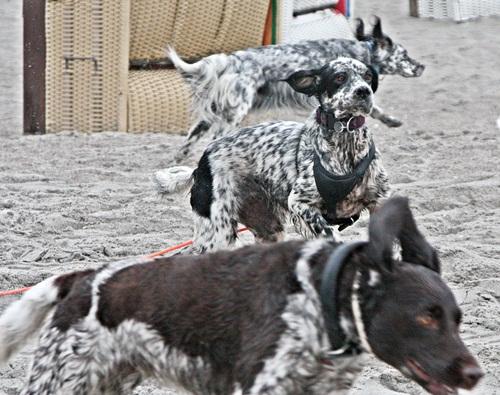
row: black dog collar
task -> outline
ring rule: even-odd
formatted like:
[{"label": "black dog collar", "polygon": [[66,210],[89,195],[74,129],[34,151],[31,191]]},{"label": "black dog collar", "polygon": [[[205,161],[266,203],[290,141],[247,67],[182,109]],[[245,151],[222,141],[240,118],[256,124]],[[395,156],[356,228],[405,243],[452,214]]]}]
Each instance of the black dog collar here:
[{"label": "black dog collar", "polygon": [[330,255],[322,275],[320,290],[320,297],[323,309],[324,320],[327,333],[331,346],[331,350],[328,354],[328,359],[335,359],[341,357],[357,355],[363,352],[361,346],[352,338],[348,338],[340,326],[339,319],[339,310],[337,306],[339,283],[339,276],[345,264],[347,264],[347,259],[354,251],[367,243],[359,241],[357,242],[345,243],[340,246]]},{"label": "black dog collar", "polygon": [[342,132],[343,130],[352,131],[356,130],[362,127],[365,122],[365,118],[362,116],[357,116],[340,118],[336,118],[332,112],[326,111],[321,108],[323,107],[318,107],[316,114],[316,120],[318,124],[324,127],[329,130],[333,130],[338,133]]},{"label": "black dog collar", "polygon": [[[375,156],[376,149],[373,141],[370,146],[368,154],[358,163],[352,173],[344,175],[337,175],[326,170],[321,163],[319,156],[315,152],[313,170],[316,186],[321,197],[325,204],[327,212],[327,221],[332,224],[343,224],[345,221],[336,217],[336,204],[345,199],[347,195],[351,192],[357,183],[363,178],[365,173],[373,160]],[[355,222],[355,216],[347,226]]]}]

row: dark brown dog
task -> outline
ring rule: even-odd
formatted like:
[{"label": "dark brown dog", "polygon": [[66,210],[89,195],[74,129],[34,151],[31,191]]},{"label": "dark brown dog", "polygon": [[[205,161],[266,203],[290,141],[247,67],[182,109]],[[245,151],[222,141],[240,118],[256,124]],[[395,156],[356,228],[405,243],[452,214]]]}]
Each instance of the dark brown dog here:
[{"label": "dark brown dog", "polygon": [[[435,395],[454,394],[457,388],[472,389],[484,374],[459,337],[461,313],[451,292],[439,275],[439,261],[435,251],[417,229],[405,198],[392,198],[370,219],[370,242],[339,244],[329,240],[295,241],[264,246],[250,246],[235,251],[193,256],[179,256],[148,261],[129,261],[112,264],[95,271],[77,272],[48,279],[36,286],[6,310],[0,318],[0,360],[4,361],[39,328],[43,327],[24,394],[52,394],[125,393],[147,377],[154,377],[162,383],[175,383],[196,394],[310,394],[345,393],[360,370],[359,355],[366,351],[395,367]],[[402,261],[392,259],[392,249],[396,239],[402,246]]]}]

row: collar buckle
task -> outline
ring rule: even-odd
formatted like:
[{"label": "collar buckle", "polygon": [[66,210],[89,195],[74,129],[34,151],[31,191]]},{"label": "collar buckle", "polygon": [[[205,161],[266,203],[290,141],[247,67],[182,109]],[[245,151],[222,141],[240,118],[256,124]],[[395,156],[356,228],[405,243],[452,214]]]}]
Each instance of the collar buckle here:
[{"label": "collar buckle", "polygon": [[346,342],[341,348],[334,350],[329,350],[326,354],[329,359],[334,359],[340,356],[343,356],[348,351],[351,346],[352,345],[348,342]]},{"label": "collar buckle", "polygon": [[342,132],[345,129],[347,129],[347,126],[343,125],[341,121],[335,121],[333,127],[334,131],[338,133]]},{"label": "collar buckle", "polygon": [[325,352],[325,360],[332,361],[337,360],[343,358],[349,358],[360,355],[364,352],[357,344],[352,341],[347,341],[341,348],[334,350],[330,350]]},{"label": "collar buckle", "polygon": [[352,116],[348,118],[339,119],[334,116],[334,114],[328,111],[324,111],[321,107],[318,107],[316,114],[316,120],[318,124],[324,127],[329,130],[333,130],[339,134],[345,130],[352,133],[357,130],[363,126],[365,122],[365,118],[361,116]]}]

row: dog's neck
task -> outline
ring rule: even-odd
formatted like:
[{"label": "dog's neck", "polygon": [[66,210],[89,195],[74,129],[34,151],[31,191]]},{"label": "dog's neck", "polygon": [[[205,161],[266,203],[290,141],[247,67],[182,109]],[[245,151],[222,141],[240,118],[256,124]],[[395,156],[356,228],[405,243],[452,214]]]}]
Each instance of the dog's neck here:
[{"label": "dog's neck", "polygon": [[368,154],[372,138],[371,134],[365,125],[360,128],[352,131],[345,130],[341,132],[326,128],[318,123],[316,119],[316,113],[315,111],[306,123],[306,129],[309,135],[309,141],[314,151],[318,156],[324,168],[330,172],[341,175],[351,173],[357,164]]},{"label": "dog's neck", "polygon": [[354,254],[348,262],[342,275],[339,280],[339,294],[338,301],[340,308],[339,314],[340,326],[347,338],[354,337],[362,350],[371,352],[370,342],[367,329],[374,314],[374,302],[377,298],[380,290],[379,277],[378,273],[365,267],[360,264],[359,255]]},{"label": "dog's neck", "polygon": [[366,64],[368,64],[377,67],[380,65],[376,62],[376,58],[375,54],[377,50],[377,44],[376,44],[374,39],[372,38],[360,42],[360,43],[364,49],[365,53],[365,57],[362,61]]},{"label": "dog's neck", "polygon": [[[358,349],[365,351],[371,351],[367,329],[370,325],[371,320],[375,313],[375,307],[378,300],[383,293],[382,283],[380,281],[380,275],[372,269],[368,268],[360,263],[363,256],[363,252],[358,251],[353,253],[345,262],[341,271],[337,279],[337,298],[335,301],[337,308],[337,319],[341,331],[346,342],[352,341]],[[314,284],[319,295],[321,294],[321,285],[325,268],[329,258],[333,250],[326,249],[323,255],[319,257],[312,269],[313,273]],[[339,247],[337,244],[334,249]]]}]

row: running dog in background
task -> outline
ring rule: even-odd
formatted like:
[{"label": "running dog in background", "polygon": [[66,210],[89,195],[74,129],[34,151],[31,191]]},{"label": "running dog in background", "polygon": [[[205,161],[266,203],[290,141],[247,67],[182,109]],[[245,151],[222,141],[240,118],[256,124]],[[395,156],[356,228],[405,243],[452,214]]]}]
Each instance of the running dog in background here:
[{"label": "running dog in background", "polygon": [[[181,60],[173,49],[169,49],[169,56],[175,66],[191,87],[192,91],[195,121],[188,133],[187,139],[175,158],[180,161],[189,155],[193,144],[204,134],[210,134],[215,138],[221,137],[237,127],[248,113],[252,110],[279,108],[296,108],[309,109],[314,107],[315,103],[292,89],[284,82],[294,71],[308,69],[316,69],[340,56],[353,58],[373,67],[381,74],[396,74],[406,77],[418,77],[423,73],[424,66],[408,56],[406,49],[395,43],[383,33],[380,19],[376,18],[371,35],[365,35],[363,21],[359,19],[356,31],[356,40],[339,39],[306,41],[295,44],[283,44],[249,49],[235,52],[229,55],[219,54],[209,56],[194,64],[189,64]],[[370,115],[390,126],[400,126],[401,122],[385,113],[375,105]]]},{"label": "running dog in background", "polygon": [[[177,385],[193,394],[208,395],[253,395],[346,394],[363,365],[361,355],[369,353],[391,365],[434,395],[455,395],[458,388],[473,389],[484,373],[459,336],[461,312],[452,293],[439,274],[440,264],[436,252],[417,229],[406,199],[396,198],[388,201],[370,220],[369,241],[340,244],[328,240],[294,241],[264,246],[248,246],[235,251],[225,251],[199,256],[177,256],[150,261],[137,259],[113,263],[96,270],[81,271],[52,277],[37,285],[5,310],[0,319],[0,362],[4,362],[41,328],[41,333],[23,395],[42,395],[131,394],[134,387],[147,378],[153,378],[163,385]],[[392,259],[393,242],[397,239],[401,246],[402,261]]]},{"label": "running dog in background", "polygon": [[333,225],[340,225],[339,230],[354,223],[365,208],[372,213],[389,190],[388,180],[364,117],[370,113],[373,103],[373,92],[377,87],[377,72],[355,59],[340,57],[318,69],[297,71],[286,81],[299,95],[315,97],[321,104],[306,123],[288,122],[266,123],[232,132],[211,143],[204,152],[195,171],[182,165],[158,171],[154,176],[161,193],[171,193],[191,188],[191,202],[195,224],[193,252],[200,253],[229,247],[235,242],[237,224],[242,223],[250,229],[258,241],[275,242],[283,237],[284,223],[292,221],[297,231],[307,238],[320,236],[333,237]]}]

